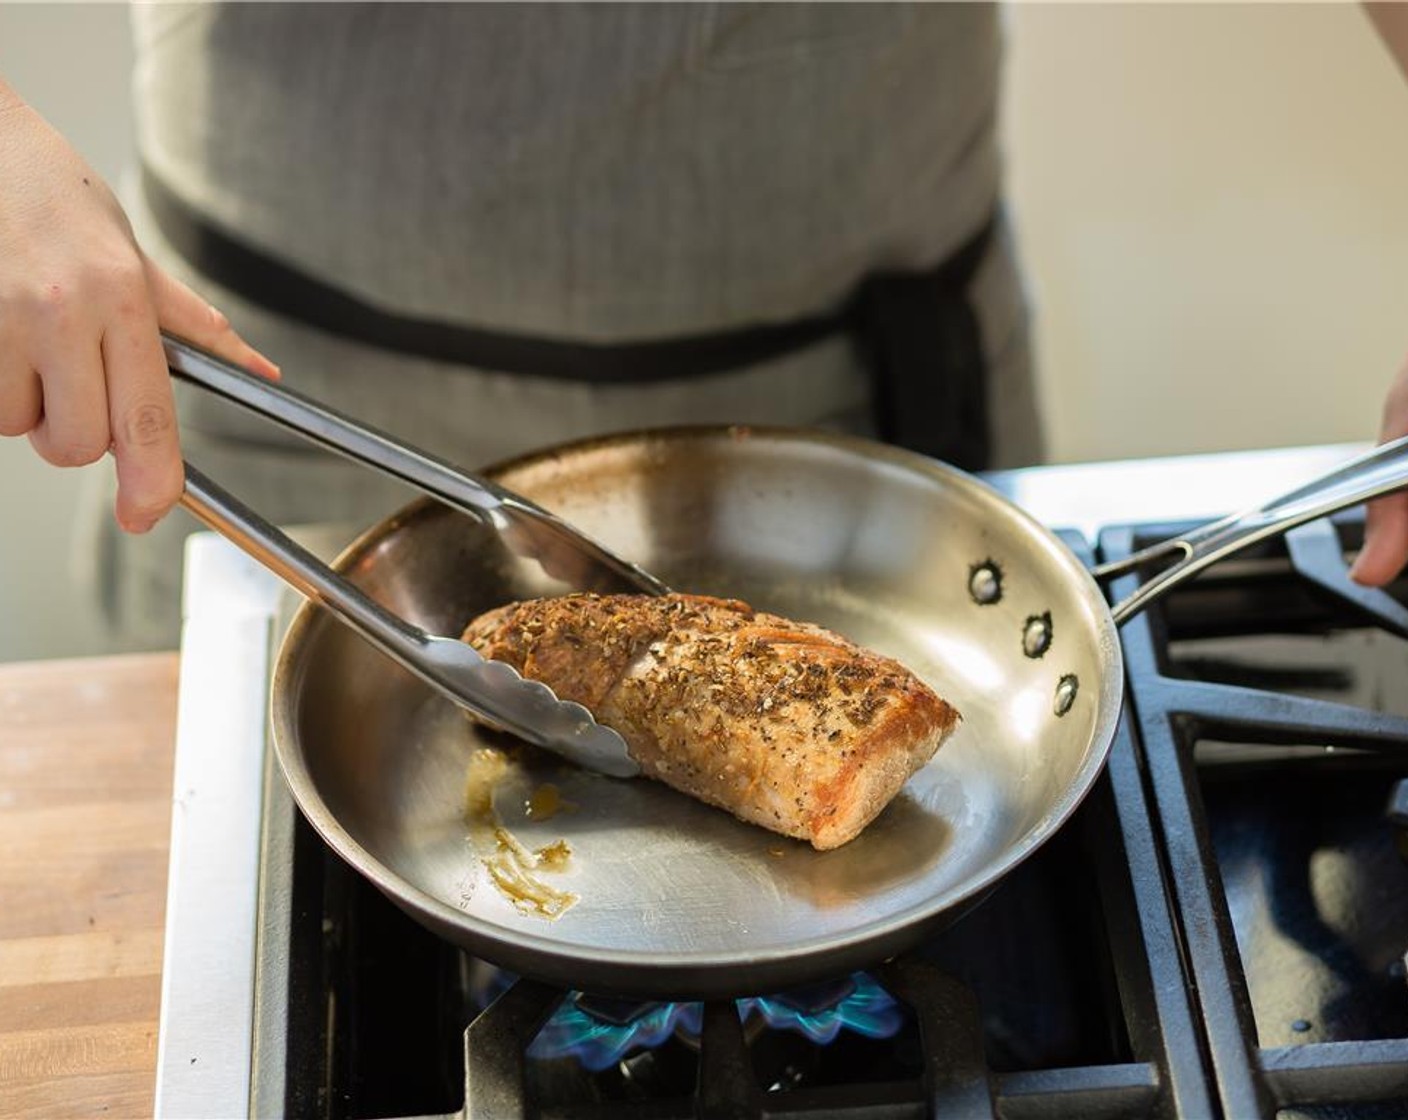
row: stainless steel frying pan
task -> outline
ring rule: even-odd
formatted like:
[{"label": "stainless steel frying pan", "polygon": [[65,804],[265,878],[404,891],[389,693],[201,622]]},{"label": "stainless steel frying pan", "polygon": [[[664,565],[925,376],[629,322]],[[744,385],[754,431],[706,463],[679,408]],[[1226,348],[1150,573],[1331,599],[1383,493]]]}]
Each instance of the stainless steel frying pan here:
[{"label": "stainless steel frying pan", "polygon": [[[575,855],[554,880],[581,900],[555,922],[522,913],[489,881],[486,838],[465,824],[463,787],[468,755],[487,738],[458,710],[315,607],[299,610],[280,654],[273,686],[272,714],[278,758],[304,814],[335,850],[415,918],[474,953],[524,974],[594,991],[682,998],[758,993],[876,963],[965,911],[1062,825],[1098,778],[1119,716],[1123,683],[1117,621],[1094,578],[1052,534],[975,478],[927,459],[869,442],[807,432],[686,429],[585,442],[527,457],[492,473],[499,483],[530,498],[679,589],[739,596],[761,608],[823,624],[903,661],[962,710],[962,728],[858,840],[826,854],[762,831],[647,780],[616,781],[573,768],[544,753],[524,754],[494,801],[507,826],[532,848],[567,838]],[[493,530],[428,501],[408,507],[355,542],[334,565],[375,599],[428,632],[456,634],[475,614],[505,601],[567,590],[510,551]],[[1169,548],[1189,571],[1258,537],[1403,484],[1403,446],[1378,451],[1373,461]],[[545,820],[525,815],[523,804],[550,781],[570,808]]]}]

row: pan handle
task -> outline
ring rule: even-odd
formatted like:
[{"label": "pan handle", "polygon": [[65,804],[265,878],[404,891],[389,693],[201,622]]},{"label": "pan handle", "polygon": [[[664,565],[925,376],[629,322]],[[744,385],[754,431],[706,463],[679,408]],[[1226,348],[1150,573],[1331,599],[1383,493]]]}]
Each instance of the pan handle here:
[{"label": "pan handle", "polygon": [[1172,557],[1176,559],[1111,608],[1117,626],[1133,616],[1167,592],[1218,561],[1256,543],[1284,533],[1300,525],[1408,486],[1408,436],[1378,447],[1305,484],[1249,510],[1210,523],[1188,533],[1157,543],[1122,560],[1093,568],[1094,578],[1102,580]]}]

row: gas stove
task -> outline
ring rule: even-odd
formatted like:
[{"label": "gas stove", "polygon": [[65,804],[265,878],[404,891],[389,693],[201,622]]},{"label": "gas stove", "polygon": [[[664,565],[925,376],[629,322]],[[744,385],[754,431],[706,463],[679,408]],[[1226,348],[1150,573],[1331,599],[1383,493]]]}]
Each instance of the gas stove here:
[{"label": "gas stove", "polygon": [[[711,1003],[627,1002],[514,977],[443,942],[413,923],[329,851],[294,807],[267,746],[265,722],[269,669],[291,601],[270,577],[217,537],[193,537],[188,559],[157,1107],[160,1116],[478,1117],[572,1118],[1046,1116],[1408,1116],[1408,583],[1373,593],[1347,581],[1344,559],[1363,535],[1358,514],[1309,525],[1220,566],[1123,628],[1129,698],[1105,774],[1074,819],[959,923],[897,959],[808,988]],[[992,475],[990,481],[1064,536],[1086,558],[1116,559],[1183,526],[1273,494],[1349,456],[1352,448],[1321,448],[1039,469]],[[316,549],[333,552],[350,534],[327,526],[303,535]]]}]

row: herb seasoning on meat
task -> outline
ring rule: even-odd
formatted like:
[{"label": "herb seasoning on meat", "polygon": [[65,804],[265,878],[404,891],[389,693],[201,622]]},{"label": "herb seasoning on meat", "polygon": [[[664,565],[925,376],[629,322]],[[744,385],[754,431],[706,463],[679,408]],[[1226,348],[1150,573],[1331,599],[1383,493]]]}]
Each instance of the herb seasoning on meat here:
[{"label": "herb seasoning on meat", "polygon": [[578,701],[623,736],[644,773],[754,824],[809,842],[818,849],[834,848],[854,837],[880,812],[913,773],[926,763],[959,722],[959,713],[902,665],[817,626],[759,612],[740,601],[676,594],[661,596],[581,594],[514,604],[487,613],[471,623],[463,638],[487,657],[508,662],[525,676],[548,684],[562,700]]}]

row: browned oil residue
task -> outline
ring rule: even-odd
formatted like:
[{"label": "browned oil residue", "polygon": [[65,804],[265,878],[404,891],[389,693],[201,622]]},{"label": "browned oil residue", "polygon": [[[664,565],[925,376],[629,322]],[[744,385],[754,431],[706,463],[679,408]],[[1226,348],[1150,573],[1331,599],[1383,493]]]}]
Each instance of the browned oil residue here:
[{"label": "browned oil residue", "polygon": [[568,866],[571,856],[571,847],[565,839],[559,839],[553,843],[538,849],[535,853],[541,867],[550,870],[563,870]]},{"label": "browned oil residue", "polygon": [[546,820],[571,807],[570,803],[563,798],[558,787],[550,783],[545,783],[534,789],[524,803],[524,809],[526,817],[533,820]]},{"label": "browned oil residue", "polygon": [[539,869],[560,870],[566,867],[570,858],[570,847],[564,839],[531,852],[505,828],[497,827],[494,831],[497,851],[484,862],[496,886],[519,910],[552,920],[558,918],[581,899],[577,894],[552,887],[533,873]]},{"label": "browned oil residue", "polygon": [[472,752],[466,769],[464,802],[466,816],[471,819],[490,819],[493,814],[493,797],[495,788],[507,774],[509,765],[507,757],[504,752],[491,748],[481,748]]},{"label": "browned oil residue", "polygon": [[[502,822],[494,806],[494,791],[509,776],[510,762],[505,752],[492,748],[484,748],[472,752],[466,769],[464,799],[465,816],[477,845],[486,847],[491,831],[494,851],[483,857],[486,869],[497,889],[520,911],[550,920],[558,918],[580,900],[577,894],[554,887],[539,877],[539,871],[564,871],[570,866],[571,848],[564,838],[535,850],[528,849]],[[525,803],[530,817],[542,819],[568,806],[554,786],[546,785],[536,790]],[[536,803],[542,807],[537,812],[532,811]]]}]

